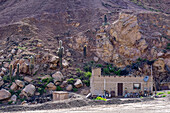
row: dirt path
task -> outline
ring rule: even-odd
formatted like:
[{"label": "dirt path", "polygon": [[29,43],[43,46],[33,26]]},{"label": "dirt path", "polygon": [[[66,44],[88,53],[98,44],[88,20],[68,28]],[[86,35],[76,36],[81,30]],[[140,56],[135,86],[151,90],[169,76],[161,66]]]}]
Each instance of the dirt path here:
[{"label": "dirt path", "polygon": [[[165,97],[167,98],[158,98],[154,100],[150,101],[146,101],[135,103],[118,104],[104,105],[99,105],[93,106],[95,105],[81,107],[60,109],[49,110],[45,110],[29,111],[9,112],[12,113],[170,113],[170,97]],[[8,113],[7,111],[6,113]]]}]

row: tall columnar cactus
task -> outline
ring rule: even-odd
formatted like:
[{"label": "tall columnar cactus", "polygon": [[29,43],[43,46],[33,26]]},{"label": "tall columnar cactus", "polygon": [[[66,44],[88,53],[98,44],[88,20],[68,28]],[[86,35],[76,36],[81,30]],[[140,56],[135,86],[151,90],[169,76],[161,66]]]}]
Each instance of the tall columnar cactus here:
[{"label": "tall columnar cactus", "polygon": [[10,76],[9,74],[10,77],[11,82],[12,80],[13,68],[12,70],[13,66],[11,64],[10,67],[10,71],[9,69]]},{"label": "tall columnar cactus", "polygon": [[34,61],[35,61],[33,56],[31,56],[30,59],[30,64],[29,68],[31,76],[33,73],[34,65]]},{"label": "tall columnar cactus", "polygon": [[20,71],[19,73],[20,64],[18,62],[17,66],[17,70],[16,74],[17,80],[19,77]]},{"label": "tall columnar cactus", "polygon": [[84,58],[86,58],[87,52],[87,47],[88,46],[84,45],[84,49],[83,50],[84,54]]},{"label": "tall columnar cactus", "polygon": [[107,17],[108,16],[104,15],[104,20],[105,26],[107,23]]},{"label": "tall columnar cactus", "polygon": [[59,43],[59,47],[57,52],[59,57],[60,69],[62,69],[62,59],[64,52],[64,47],[62,45],[62,41],[60,39]]}]

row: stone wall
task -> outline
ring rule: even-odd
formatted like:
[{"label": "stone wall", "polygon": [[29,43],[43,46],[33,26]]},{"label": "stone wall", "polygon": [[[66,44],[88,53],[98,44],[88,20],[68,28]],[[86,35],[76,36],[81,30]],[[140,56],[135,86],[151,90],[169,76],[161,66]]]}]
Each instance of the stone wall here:
[{"label": "stone wall", "polygon": [[[154,78],[149,77],[149,80],[146,82],[143,81],[143,80],[145,76],[140,76],[142,77],[136,76],[137,77],[133,76],[109,76],[111,77],[107,76],[102,76],[100,72],[101,72],[101,69],[99,68],[97,68],[92,70],[91,84],[91,91],[92,95],[104,95],[104,80],[105,82],[105,90],[110,91],[108,92],[113,91],[115,91],[115,96],[118,96],[118,83],[123,83],[123,95],[125,95],[125,88],[129,93],[132,92],[137,92],[141,91],[143,92],[145,88],[146,88],[151,91],[153,91],[153,86],[152,81],[153,81],[152,79]],[[142,89],[138,90],[133,89],[133,84],[135,83],[139,83],[141,84],[141,88]]]}]

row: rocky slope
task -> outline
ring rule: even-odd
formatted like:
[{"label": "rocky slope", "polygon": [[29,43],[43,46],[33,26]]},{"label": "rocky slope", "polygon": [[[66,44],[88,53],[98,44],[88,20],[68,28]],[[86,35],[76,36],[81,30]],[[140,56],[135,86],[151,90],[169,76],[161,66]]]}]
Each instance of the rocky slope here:
[{"label": "rocky slope", "polygon": [[[106,69],[103,70],[109,70],[108,66],[112,69],[114,69],[112,74],[123,75],[129,75],[131,74],[139,76],[144,75],[150,75],[151,64],[153,63],[153,72],[158,88],[161,81],[170,81],[170,54],[169,50],[170,46],[170,29],[169,14],[166,9],[161,12],[147,9],[152,7],[144,1],[140,2],[147,6],[147,8],[143,7],[135,2],[128,0],[64,0],[60,1],[52,0],[13,0],[12,2],[7,0],[0,0],[0,77],[1,75],[0,82],[1,92],[0,100],[6,100],[2,103],[14,103],[19,99],[18,104],[25,100],[35,103],[49,101],[51,98],[51,90],[61,90],[74,91],[78,93],[85,94],[89,94],[89,82],[91,67],[95,65]],[[63,69],[60,69],[60,60],[58,52],[59,44],[59,40],[62,40],[64,48],[63,63],[62,62]],[[87,45],[87,57],[84,59],[83,50],[85,45]],[[107,15],[107,23],[104,23],[104,15]],[[168,6],[165,1],[163,1],[164,5]]]}]

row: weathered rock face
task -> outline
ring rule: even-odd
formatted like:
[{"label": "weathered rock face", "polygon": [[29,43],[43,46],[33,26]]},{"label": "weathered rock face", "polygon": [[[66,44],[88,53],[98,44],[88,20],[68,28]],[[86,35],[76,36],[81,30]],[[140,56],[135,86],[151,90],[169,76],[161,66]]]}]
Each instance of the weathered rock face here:
[{"label": "weathered rock face", "polygon": [[[152,59],[156,59],[162,57],[164,57],[164,53],[162,53],[163,50],[167,44],[168,40],[164,38],[163,37],[163,32],[166,36],[167,35],[166,31],[162,29],[164,27],[164,28],[168,29],[167,25],[162,26],[163,25],[159,22],[161,18],[161,16],[149,14],[132,14],[120,13],[119,16],[118,20],[108,26],[102,26],[98,32],[96,36],[96,55],[101,59],[106,62],[113,63],[117,66],[120,67],[125,67],[125,66],[130,64],[140,57],[141,58]],[[157,28],[152,27],[154,25],[150,25],[151,24],[157,24]],[[154,29],[160,29],[159,32],[155,32]],[[154,18],[155,22],[151,20]],[[159,19],[156,19],[155,16],[159,18]],[[145,26],[148,25],[149,23],[148,27]],[[162,27],[158,28],[159,26]]]},{"label": "weathered rock face", "polygon": [[0,92],[0,100],[4,100],[10,98],[11,97],[11,93],[8,91],[4,89],[1,89]]},{"label": "weathered rock face", "polygon": [[163,58],[160,58],[154,62],[153,66],[157,67],[158,71],[160,72],[164,72],[165,70],[165,63]]},{"label": "weathered rock face", "polygon": [[36,90],[34,85],[30,84],[26,86],[23,90],[23,92],[24,92],[29,96],[33,96],[35,91]]}]

